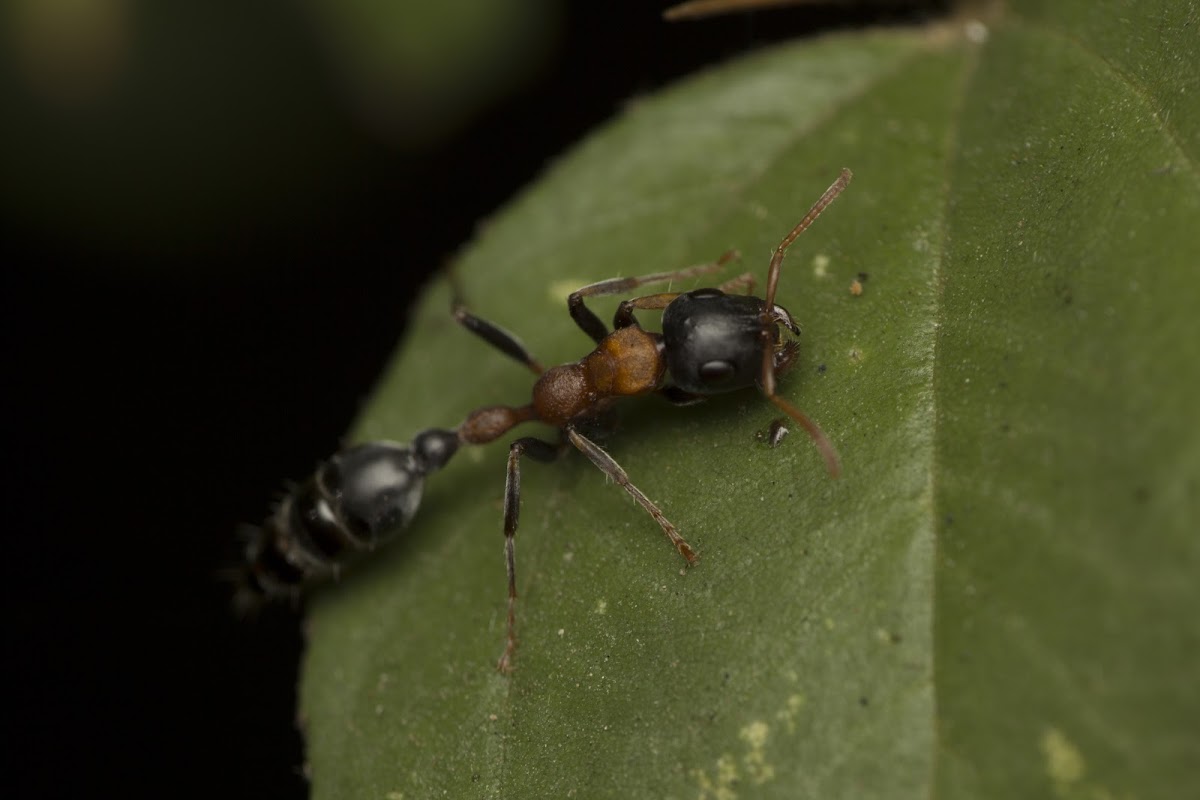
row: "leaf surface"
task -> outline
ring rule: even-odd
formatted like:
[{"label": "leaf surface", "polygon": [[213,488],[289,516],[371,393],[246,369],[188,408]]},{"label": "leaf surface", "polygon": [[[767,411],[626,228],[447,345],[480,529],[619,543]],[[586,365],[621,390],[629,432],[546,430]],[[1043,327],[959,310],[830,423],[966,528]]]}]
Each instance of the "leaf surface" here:
[{"label": "leaf surface", "polygon": [[[526,463],[517,560],[520,647],[513,676],[492,671],[504,641],[503,444],[467,450],[429,482],[417,524],[313,604],[301,700],[316,798],[381,797],[1178,797],[1200,786],[1198,575],[1200,438],[1188,412],[1200,386],[1200,169],[1200,65],[1177,54],[1196,50],[1196,5],[1019,3],[982,25],[837,36],[763,52],[713,70],[641,102],[581,145],[487,225],[455,266],[474,311],[518,333],[545,364],[579,359],[590,343],[565,314],[565,294],[592,281],[704,262],[735,246],[761,285],[771,249],[845,165],[856,179],[788,254],[778,298],[804,325],[800,362],[781,382],[781,393],[817,420],[842,453],[844,477],[832,481],[802,433],[772,451],[754,438],[778,414],[752,390],[680,410],[650,399],[628,403],[607,449],[702,554],[689,571],[652,521],[577,453],[552,466]],[[478,405],[528,402],[530,374],[454,325],[445,284],[432,287],[354,435],[405,440],[424,427],[451,426]],[[848,290],[858,273],[868,273],[861,297]]]}]

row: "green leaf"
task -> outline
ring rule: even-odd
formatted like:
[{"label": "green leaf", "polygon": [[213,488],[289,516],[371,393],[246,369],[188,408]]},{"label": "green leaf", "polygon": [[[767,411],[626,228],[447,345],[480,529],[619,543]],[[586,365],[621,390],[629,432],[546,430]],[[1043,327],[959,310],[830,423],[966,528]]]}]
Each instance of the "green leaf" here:
[{"label": "green leaf", "polygon": [[[582,145],[485,227],[455,267],[476,312],[519,333],[546,364],[577,359],[590,344],[565,313],[566,292],[596,279],[673,269],[737,247],[761,284],[771,249],[845,165],[856,172],[850,188],[796,244],[785,263],[778,300],[803,322],[802,356],[780,391],[818,421],[840,450],[845,475],[833,481],[802,434],[771,450],[753,438],[778,414],[752,390],[680,410],[648,398],[623,405],[621,430],[605,446],[702,554],[690,571],[647,516],[582,457],[526,465],[517,559],[520,647],[511,677],[492,670],[503,647],[505,596],[501,514],[506,447],[470,448],[430,481],[417,525],[315,602],[301,694],[316,798],[518,797],[727,798],[1183,797],[1200,790],[1199,435],[1190,411],[1200,388],[1200,70],[1195,3],[1029,3],[979,25],[832,37],[751,55],[639,103]],[[445,284],[432,287],[354,435],[405,440],[424,427],[453,425],[477,405],[527,402],[531,376],[454,325]],[[861,297],[848,290],[857,273],[869,273]]]}]

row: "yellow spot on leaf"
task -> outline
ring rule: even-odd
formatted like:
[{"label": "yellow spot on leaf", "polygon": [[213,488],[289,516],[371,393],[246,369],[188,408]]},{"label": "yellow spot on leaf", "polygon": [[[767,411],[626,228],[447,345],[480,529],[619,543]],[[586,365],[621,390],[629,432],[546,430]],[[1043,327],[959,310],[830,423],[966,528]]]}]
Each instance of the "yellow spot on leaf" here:
[{"label": "yellow spot on leaf", "polygon": [[760,721],[756,721],[742,728],[740,732],[740,738],[747,742],[751,749],[762,749],[769,735],[769,726]]},{"label": "yellow spot on leaf", "polygon": [[796,718],[806,702],[804,694],[794,693],[788,697],[786,702],[785,707],[776,712],[776,718],[780,720],[784,725],[789,734],[795,733],[796,725]]},{"label": "yellow spot on leaf", "polygon": [[739,735],[750,749],[742,759],[748,774],[755,785],[761,785],[775,777],[775,769],[773,765],[767,762],[764,748],[770,731],[769,727],[765,722],[755,721],[742,728]]},{"label": "yellow spot on leaf", "polygon": [[830,259],[828,255],[822,254],[817,254],[812,258],[813,273],[816,278],[822,278],[826,277]]},{"label": "yellow spot on leaf", "polygon": [[1082,779],[1085,772],[1085,764],[1082,755],[1076,746],[1059,729],[1051,727],[1044,730],[1040,744],[1046,766],[1046,770],[1054,786],[1056,793],[1063,795]]},{"label": "yellow spot on leaf", "polygon": [[737,796],[733,789],[739,779],[735,759],[730,755],[726,754],[719,757],[717,761],[714,776],[710,778],[704,770],[694,770],[692,774],[695,778],[700,791],[699,800],[736,800]]}]

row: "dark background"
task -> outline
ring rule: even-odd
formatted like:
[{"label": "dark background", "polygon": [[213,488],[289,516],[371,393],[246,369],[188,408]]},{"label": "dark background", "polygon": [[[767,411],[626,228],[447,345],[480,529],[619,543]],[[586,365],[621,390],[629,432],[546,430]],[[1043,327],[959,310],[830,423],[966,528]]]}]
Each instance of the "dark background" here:
[{"label": "dark background", "polygon": [[235,622],[216,572],[236,558],[236,525],[260,520],[285,477],[299,478],[333,450],[404,328],[405,313],[423,279],[470,239],[476,225],[627,100],[696,70],[779,40],[904,16],[875,6],[787,10],[668,25],[653,3],[564,3],[540,67],[450,131],[413,143],[371,128],[355,113],[291,4],[214,1],[189,13],[139,18],[138,36],[151,53],[128,79],[163,100],[148,118],[136,99],[65,108],[37,94],[10,60],[0,63],[0,179],[4,369],[5,605],[5,740],[0,795],[13,798],[58,796],[303,797],[302,742],[292,723],[301,643],[299,615],[282,609],[247,625]]}]

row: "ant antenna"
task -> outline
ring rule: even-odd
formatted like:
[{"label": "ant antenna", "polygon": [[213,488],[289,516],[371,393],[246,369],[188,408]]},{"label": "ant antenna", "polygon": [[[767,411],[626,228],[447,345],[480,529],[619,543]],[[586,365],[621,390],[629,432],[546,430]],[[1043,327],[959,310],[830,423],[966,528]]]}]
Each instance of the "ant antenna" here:
[{"label": "ant antenna", "polygon": [[840,475],[840,464],[836,450],[820,428],[802,412],[775,393],[775,356],[772,336],[767,317],[774,308],[774,301],[783,259],[788,248],[838,196],[848,185],[852,177],[851,170],[843,168],[838,178],[812,206],[800,222],[785,236],[776,249],[770,261],[764,307],[764,339],[761,389],[771,402],[799,424],[807,432],[824,459],[829,472],[834,478]]},{"label": "ant antenna", "polygon": [[849,169],[843,168],[838,178],[813,205],[801,221],[785,236],[773,254],[769,267],[765,300],[765,306],[768,310],[773,308],[782,263],[785,252],[800,234],[804,232],[847,186],[853,176]]},{"label": "ant antenna", "polygon": [[805,429],[825,461],[827,469],[831,476],[835,478],[839,477],[841,471],[839,458],[835,448],[817,424],[801,411],[777,395],[772,394],[767,397],[779,408],[787,414]]}]

